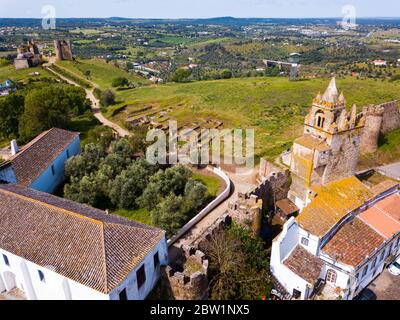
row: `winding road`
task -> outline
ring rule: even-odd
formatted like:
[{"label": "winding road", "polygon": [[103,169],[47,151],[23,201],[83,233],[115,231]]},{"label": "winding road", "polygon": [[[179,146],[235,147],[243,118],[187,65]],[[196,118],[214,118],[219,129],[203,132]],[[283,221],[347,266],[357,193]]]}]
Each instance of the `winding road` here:
[{"label": "winding road", "polygon": [[[229,177],[232,183],[232,188],[230,196],[222,203],[209,213],[178,240],[173,245],[170,249],[170,257],[174,256],[174,252],[173,248],[179,248],[183,245],[192,245],[210,226],[227,212],[229,203],[237,199],[238,192],[246,192],[255,186],[254,181],[254,177],[257,171],[255,167],[250,173],[245,174],[245,169],[242,173],[240,169],[233,170],[235,171],[224,171]],[[92,103],[91,108],[94,115],[102,124],[111,128],[122,137],[129,136],[132,134],[128,131],[104,117],[101,112],[99,100],[93,95],[93,90],[85,89],[87,97]],[[51,69],[51,62],[44,67],[48,70],[60,78],[73,85],[82,87],[80,85]],[[95,87],[97,87],[96,83],[90,82]]]},{"label": "winding road", "polygon": [[[87,97],[91,102],[91,108],[94,116],[104,125],[111,128],[116,132],[117,132],[119,136],[123,137],[133,135],[129,131],[125,129],[113,122],[104,117],[101,111],[100,106],[100,102],[94,95],[93,90],[85,89]],[[75,82],[51,69],[51,63],[45,66],[46,69],[54,74],[61,79],[71,84],[76,86],[81,87],[80,85]]]}]

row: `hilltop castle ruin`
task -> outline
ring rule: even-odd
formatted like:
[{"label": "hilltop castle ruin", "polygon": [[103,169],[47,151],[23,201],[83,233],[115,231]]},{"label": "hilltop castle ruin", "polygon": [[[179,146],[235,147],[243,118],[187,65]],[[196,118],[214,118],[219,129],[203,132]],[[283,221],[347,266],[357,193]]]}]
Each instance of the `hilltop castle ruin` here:
[{"label": "hilltop castle ruin", "polygon": [[41,55],[37,46],[35,42],[33,41],[28,41],[26,44],[22,44],[18,47],[17,52],[17,57],[14,61],[14,65],[16,69],[17,70],[24,69],[36,66],[40,64],[42,60]]},{"label": "hilltop castle ruin", "polygon": [[68,40],[54,40],[54,46],[56,57],[56,59],[60,61],[63,60],[73,60],[73,55],[71,46],[71,42]]}]

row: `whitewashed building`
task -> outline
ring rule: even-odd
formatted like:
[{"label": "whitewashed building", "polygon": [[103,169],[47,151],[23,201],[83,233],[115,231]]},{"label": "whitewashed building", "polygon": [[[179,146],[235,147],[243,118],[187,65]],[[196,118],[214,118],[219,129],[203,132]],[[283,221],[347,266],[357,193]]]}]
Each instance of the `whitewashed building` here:
[{"label": "whitewashed building", "polygon": [[64,166],[67,159],[80,153],[80,142],[79,133],[56,128],[53,128],[42,133],[22,148],[21,147],[20,151],[14,140],[11,146],[12,155],[10,159],[0,165],[0,181],[7,183],[17,183],[23,186],[32,188],[39,191],[53,193],[55,190],[64,179]]},{"label": "whitewashed building", "polygon": [[330,183],[323,187],[314,188],[312,201],[300,214],[297,218],[291,218],[284,224],[282,232],[273,240],[270,269],[275,278],[291,298],[300,299],[352,299],[374,279],[382,272],[386,265],[400,255],[400,198],[399,185],[391,182],[385,182],[369,189],[355,177],[345,179]]},{"label": "whitewashed building", "polygon": [[31,300],[55,299],[68,300],[140,300],[146,297],[160,278],[160,266],[167,264],[168,255],[166,238],[164,231],[116,216],[107,214],[100,210],[18,185],[0,185],[0,293],[6,293],[17,289],[24,298]]}]

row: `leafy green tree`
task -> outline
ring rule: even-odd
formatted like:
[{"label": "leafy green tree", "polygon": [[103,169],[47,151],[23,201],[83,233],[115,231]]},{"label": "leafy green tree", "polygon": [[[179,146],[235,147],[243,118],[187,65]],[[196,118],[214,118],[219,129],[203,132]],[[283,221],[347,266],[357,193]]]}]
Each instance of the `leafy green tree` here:
[{"label": "leafy green tree", "polygon": [[115,104],[115,93],[112,91],[108,89],[104,91],[103,91],[101,95],[101,104],[106,107],[111,105]]},{"label": "leafy green tree", "polygon": [[129,138],[122,138],[118,140],[111,143],[111,147],[112,153],[117,154],[125,158],[130,159],[132,158],[134,154],[134,150],[131,144],[128,139]]},{"label": "leafy green tree", "polygon": [[228,79],[232,78],[233,75],[231,70],[226,69],[222,71],[221,74],[221,78],[224,79]]},{"label": "leafy green tree", "polygon": [[151,212],[152,223],[160,227],[165,230],[168,237],[170,237],[174,234],[180,229],[182,225],[187,219],[187,214],[185,214],[185,203],[184,199],[180,196],[176,196],[175,194],[171,193],[160,203]]},{"label": "leafy green tree", "polygon": [[16,137],[18,136],[19,124],[20,118],[24,111],[24,96],[17,94],[11,94],[0,100],[0,135],[7,138]]},{"label": "leafy green tree", "polygon": [[208,191],[206,186],[202,183],[193,179],[189,179],[189,180],[186,184],[184,193],[185,197],[185,198],[194,209],[198,209],[204,205],[207,198]]},{"label": "leafy green tree", "polygon": [[249,233],[240,226],[234,225],[229,230],[213,235],[206,247],[204,251],[210,258],[210,287],[211,299],[216,300],[253,300],[260,299],[264,295],[269,295],[271,288],[271,277],[269,271],[269,260],[268,255],[260,239],[251,237]]},{"label": "leafy green tree", "polygon": [[90,104],[86,98],[85,91],[81,88],[69,86],[59,87],[61,86],[45,86],[47,87],[36,88],[32,90],[26,95],[24,103],[24,112],[20,119],[18,133],[19,131],[20,138],[23,142],[28,140],[42,132],[53,127],[63,128],[67,128],[69,122],[72,115],[80,115],[90,108]]},{"label": "leafy green tree", "polygon": [[68,177],[81,179],[86,175],[90,174],[97,170],[102,160],[106,154],[104,150],[100,145],[96,144],[88,144],[84,147],[83,154],[72,157],[66,161],[65,168],[65,176]]},{"label": "leafy green tree", "polygon": [[95,175],[91,175],[89,176],[85,176],[81,179],[75,178],[72,179],[70,184],[66,184],[64,187],[64,197],[73,201],[79,202],[80,203],[84,203],[88,204],[92,206],[97,206],[99,203],[98,199],[100,198],[101,194],[99,186],[97,181]]},{"label": "leafy green tree", "polygon": [[112,80],[112,87],[121,87],[128,86],[129,84],[129,80],[125,77],[117,77]]},{"label": "leafy green tree", "polygon": [[84,89],[80,87],[72,86],[68,86],[64,88],[65,99],[68,101],[70,110],[73,114],[74,115],[81,115],[85,113],[86,111],[90,109],[90,105],[91,105],[90,101],[86,98],[86,93]]},{"label": "leafy green tree", "polygon": [[110,127],[104,126],[96,126],[96,127],[88,131],[87,138],[86,140],[95,143],[99,144],[104,150],[108,149],[111,143],[115,138],[115,135],[113,131]]},{"label": "leafy green tree", "polygon": [[142,194],[148,183],[150,177],[154,172],[154,167],[149,165],[144,159],[135,161],[114,180],[111,187],[109,195],[112,203],[120,208],[131,209],[136,208],[136,199]]},{"label": "leafy green tree", "polygon": [[63,89],[58,87],[44,87],[39,89],[34,89],[27,94],[25,98],[25,108],[19,124],[19,132],[21,140],[26,141],[44,131],[53,127],[66,128],[70,119],[70,101],[66,97]]},{"label": "leafy green tree", "polygon": [[189,77],[191,74],[191,73],[190,69],[186,69],[180,68],[175,71],[175,72],[172,76],[171,81],[176,82],[186,82]]}]

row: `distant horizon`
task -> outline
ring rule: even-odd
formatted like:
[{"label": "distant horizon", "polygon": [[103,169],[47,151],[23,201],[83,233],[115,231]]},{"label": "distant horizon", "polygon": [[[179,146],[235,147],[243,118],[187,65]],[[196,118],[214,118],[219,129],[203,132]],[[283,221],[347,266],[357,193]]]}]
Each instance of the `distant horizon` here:
[{"label": "distant horizon", "polygon": [[147,20],[158,19],[176,20],[181,19],[211,19],[215,17],[235,17],[241,19],[329,19],[343,17],[349,14],[362,19],[369,18],[398,18],[391,15],[396,12],[400,13],[400,0],[382,0],[378,3],[374,0],[109,0],[105,1],[93,0],[0,0],[1,11],[0,15],[5,19],[30,19],[43,18],[50,6],[54,8],[56,17],[63,19],[97,19],[106,19],[112,17],[120,17],[132,20],[137,19]]},{"label": "distant horizon", "polygon": [[[250,16],[246,17],[230,16],[221,16],[199,17],[179,17],[175,18],[161,17],[150,17],[146,18],[140,17],[130,17],[116,16],[102,17],[98,16],[86,17],[71,16],[67,17],[57,17],[57,19],[110,19],[133,20],[208,20],[225,18],[242,19],[274,19],[272,20],[281,19],[287,19],[291,20],[302,19],[306,20],[313,19],[342,19],[342,16],[326,16],[304,17],[284,17],[286,16],[278,17],[256,17]],[[400,16],[361,16],[356,19],[400,19]],[[0,19],[13,19],[17,20],[20,19],[24,19],[41,20],[43,17],[0,17]]]}]

